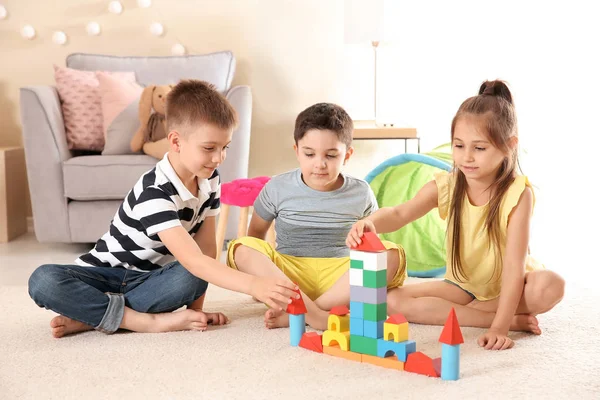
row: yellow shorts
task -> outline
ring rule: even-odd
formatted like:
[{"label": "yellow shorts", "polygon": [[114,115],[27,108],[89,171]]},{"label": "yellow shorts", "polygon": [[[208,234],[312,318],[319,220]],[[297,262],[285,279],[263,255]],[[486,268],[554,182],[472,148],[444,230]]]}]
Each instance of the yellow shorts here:
[{"label": "yellow shorts", "polygon": [[[278,253],[268,242],[252,237],[243,237],[229,242],[227,253],[227,265],[234,269],[238,269],[234,259],[234,249],[239,245],[245,245],[265,255],[291,280],[299,285],[301,290],[314,301],[324,293],[350,268],[350,257],[334,258],[321,258],[297,257]],[[406,259],[404,249],[396,244],[388,241],[382,241],[386,249],[397,249],[399,254],[399,264],[396,274],[388,284],[388,288],[394,288],[402,285],[406,277]]]}]

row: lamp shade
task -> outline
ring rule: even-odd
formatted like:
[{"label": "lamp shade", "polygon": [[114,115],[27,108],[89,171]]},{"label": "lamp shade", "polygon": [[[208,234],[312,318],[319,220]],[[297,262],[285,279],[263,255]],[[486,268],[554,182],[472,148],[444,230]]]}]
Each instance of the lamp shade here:
[{"label": "lamp shade", "polygon": [[369,44],[373,41],[382,41],[384,38],[384,0],[344,0],[344,42],[347,44]]}]

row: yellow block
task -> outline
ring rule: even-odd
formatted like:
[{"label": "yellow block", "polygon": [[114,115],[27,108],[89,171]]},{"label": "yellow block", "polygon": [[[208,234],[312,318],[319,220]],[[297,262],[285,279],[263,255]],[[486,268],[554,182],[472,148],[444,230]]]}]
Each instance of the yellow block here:
[{"label": "yellow block", "polygon": [[349,331],[349,316],[340,316],[331,314],[328,318],[328,330],[338,332],[342,332]]},{"label": "yellow block", "polygon": [[384,323],[384,339],[388,341],[401,342],[408,340],[408,322],[404,322],[406,323],[398,324],[388,323]]},{"label": "yellow block", "polygon": [[342,332],[338,332],[327,330],[323,333],[322,342],[323,346],[332,346],[332,343],[336,342],[339,346],[341,350],[345,351],[349,351],[349,346],[350,332],[348,331]]}]

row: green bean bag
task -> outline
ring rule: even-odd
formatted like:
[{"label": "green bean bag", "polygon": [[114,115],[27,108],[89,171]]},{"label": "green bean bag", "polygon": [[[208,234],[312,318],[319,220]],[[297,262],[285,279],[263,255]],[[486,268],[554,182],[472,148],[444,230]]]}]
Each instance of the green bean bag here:
[{"label": "green bean bag", "polygon": [[[415,196],[420,189],[429,181],[433,179],[434,173],[443,170],[450,171],[452,161],[449,145],[443,145],[426,154],[403,154],[390,158],[378,166],[366,176],[366,180],[370,185],[375,194],[379,207],[394,206],[405,202]],[[445,243],[446,227],[446,222],[439,217],[438,210],[434,209],[420,219],[409,224],[395,232],[381,234],[380,238],[400,244],[406,251],[408,275],[416,277],[434,277],[445,273],[446,255]]]}]

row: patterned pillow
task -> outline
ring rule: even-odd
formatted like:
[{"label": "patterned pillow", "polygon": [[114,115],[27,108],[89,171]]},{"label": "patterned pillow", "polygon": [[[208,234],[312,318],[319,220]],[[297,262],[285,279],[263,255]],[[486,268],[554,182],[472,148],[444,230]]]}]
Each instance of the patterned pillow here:
[{"label": "patterned pillow", "polygon": [[[73,150],[82,150],[101,151],[104,147],[104,137],[103,133],[101,101],[99,90],[99,83],[94,71],[83,71],[54,65],[55,79],[58,93],[60,98],[65,125],[68,147]],[[135,72],[106,72],[110,75],[134,82],[135,78]]]},{"label": "patterned pillow", "polygon": [[118,77],[113,76],[104,72],[99,71],[95,73],[99,83],[99,91],[101,99],[101,104],[103,120],[103,128],[105,143],[102,155],[112,155],[131,154],[130,143],[135,133],[139,127],[139,101],[143,88],[135,82],[124,80]]}]

